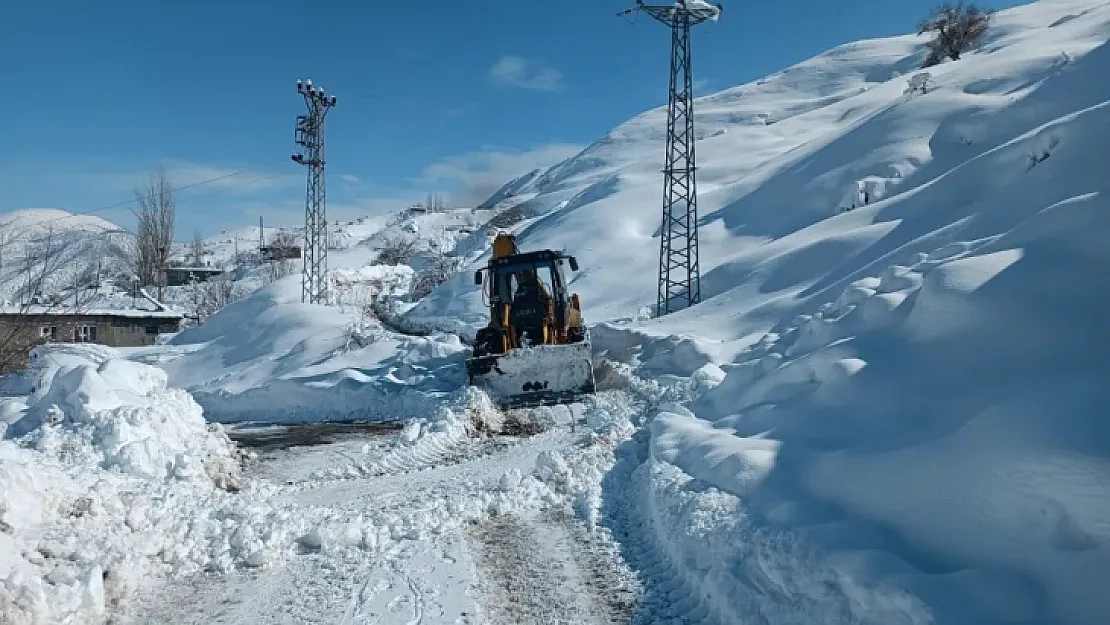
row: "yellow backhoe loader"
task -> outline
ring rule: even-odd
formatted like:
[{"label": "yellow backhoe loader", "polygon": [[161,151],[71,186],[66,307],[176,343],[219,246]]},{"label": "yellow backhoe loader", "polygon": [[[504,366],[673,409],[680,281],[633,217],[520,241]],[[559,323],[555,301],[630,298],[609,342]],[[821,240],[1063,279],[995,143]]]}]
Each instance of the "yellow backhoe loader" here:
[{"label": "yellow backhoe loader", "polygon": [[494,239],[491,257],[485,268],[475,272],[475,283],[482,286],[490,314],[490,324],[477,332],[472,355],[466,362],[469,384],[483,388],[503,408],[549,405],[569,402],[596,391],[588,329],[583,324],[578,294],[568,294],[562,266],[568,263],[572,271],[579,270],[575,257],[548,250],[520,253],[513,235],[501,231]]}]

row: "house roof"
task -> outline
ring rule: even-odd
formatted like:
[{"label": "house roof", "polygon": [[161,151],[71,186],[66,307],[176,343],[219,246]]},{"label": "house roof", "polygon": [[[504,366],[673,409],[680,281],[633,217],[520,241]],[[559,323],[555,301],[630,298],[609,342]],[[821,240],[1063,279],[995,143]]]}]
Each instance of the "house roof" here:
[{"label": "house roof", "polygon": [[146,318],[169,319],[183,319],[184,314],[170,310],[151,296],[143,289],[139,289],[139,293],[134,295],[129,291],[117,289],[110,285],[96,290],[85,290],[79,294],[79,301],[75,307],[72,299],[63,297],[55,304],[37,304],[23,305],[6,302],[0,304],[0,315],[59,316],[108,316],[137,319]]},{"label": "house roof", "polygon": [[184,315],[178,312],[112,308],[90,308],[66,306],[48,306],[32,305],[30,306],[0,306],[0,316],[22,315],[31,316],[80,316],[84,317],[95,316],[107,316],[129,318],[183,319]]}]

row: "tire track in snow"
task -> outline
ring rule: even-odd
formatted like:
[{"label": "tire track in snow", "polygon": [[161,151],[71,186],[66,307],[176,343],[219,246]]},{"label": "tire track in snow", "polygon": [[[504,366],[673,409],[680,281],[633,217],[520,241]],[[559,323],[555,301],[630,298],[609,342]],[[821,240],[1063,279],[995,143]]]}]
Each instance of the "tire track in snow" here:
[{"label": "tire track in snow", "polygon": [[[371,460],[373,451],[363,452],[367,459],[358,458],[355,452],[332,449],[326,451],[332,458],[339,457],[345,461],[342,465],[316,471],[301,478],[285,481],[285,486],[294,491],[319,488],[323,484],[362,480],[389,476],[423,472],[466,463],[498,454],[511,448],[528,442],[528,438],[501,436],[478,438],[462,436],[437,437],[433,440],[419,440],[412,446],[385,450],[384,454]],[[270,464],[282,462],[275,458],[268,458],[263,461]]]},{"label": "tire track in snow", "polygon": [[483,605],[492,622],[504,625],[517,624],[600,624],[628,622],[635,603],[635,591],[605,559],[606,555],[585,536],[585,531],[576,524],[569,514],[546,511],[531,519],[510,515],[486,518],[468,524],[466,533],[475,559]]},{"label": "tire track in snow", "polygon": [[424,624],[425,606],[424,594],[412,577],[404,572],[398,562],[392,562],[379,568],[368,575],[365,582],[353,592],[345,612],[338,625],[360,625],[366,623],[394,623],[408,625],[420,625]]},{"label": "tire track in snow", "polygon": [[603,480],[603,520],[620,544],[623,557],[640,575],[643,591],[632,620],[633,624],[684,623],[695,622],[710,625],[721,623],[719,615],[713,614],[705,593],[689,573],[679,555],[668,549],[669,542],[659,537],[661,529],[648,506],[650,494],[642,481],[650,479],[647,469],[649,429],[644,428],[619,447],[617,462]]}]

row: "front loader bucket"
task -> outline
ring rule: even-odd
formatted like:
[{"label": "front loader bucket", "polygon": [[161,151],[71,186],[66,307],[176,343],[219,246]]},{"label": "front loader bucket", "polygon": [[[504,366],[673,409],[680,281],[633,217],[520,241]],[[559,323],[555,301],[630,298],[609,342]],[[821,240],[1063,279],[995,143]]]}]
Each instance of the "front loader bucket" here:
[{"label": "front loader bucket", "polygon": [[504,408],[528,407],[572,402],[581,396],[594,393],[596,389],[592,365],[590,345],[588,341],[565,345],[544,345],[513,349],[503,354],[467,359],[467,370],[470,384],[484,389],[497,404]]}]

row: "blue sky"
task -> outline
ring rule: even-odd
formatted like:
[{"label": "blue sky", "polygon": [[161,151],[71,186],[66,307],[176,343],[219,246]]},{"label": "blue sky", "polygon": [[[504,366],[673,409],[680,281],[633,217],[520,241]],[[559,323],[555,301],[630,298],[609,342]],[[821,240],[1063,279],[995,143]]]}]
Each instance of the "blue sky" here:
[{"label": "blue sky", "polygon": [[[664,27],[642,16],[634,23],[614,15],[635,0],[565,0],[559,3],[518,0],[394,2],[375,0],[193,0],[186,2],[45,0],[4,3],[0,10],[0,57],[6,82],[4,148],[0,153],[0,212],[33,206],[83,211],[132,198],[131,189],[151,171],[164,166],[176,185],[188,184],[248,168],[252,171],[179,193],[178,238],[256,223],[260,213],[273,225],[301,220],[304,171],[290,161],[293,120],[303,107],[294,82],[306,76],[340,98],[327,124],[329,217],[340,219],[401,208],[433,191],[444,192],[458,205],[472,205],[513,175],[563,159],[633,115],[665,102],[669,40]],[[726,10],[720,22],[698,27],[693,44],[694,72],[703,93],[753,80],[846,41],[910,32],[936,0],[800,0],[772,4],[722,0]],[[130,229],[133,220],[125,207],[98,213]],[[985,5],[1003,9],[1023,2],[996,0]]]}]

